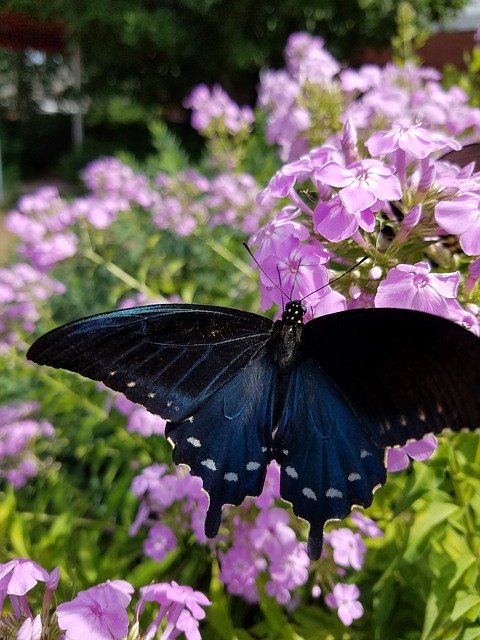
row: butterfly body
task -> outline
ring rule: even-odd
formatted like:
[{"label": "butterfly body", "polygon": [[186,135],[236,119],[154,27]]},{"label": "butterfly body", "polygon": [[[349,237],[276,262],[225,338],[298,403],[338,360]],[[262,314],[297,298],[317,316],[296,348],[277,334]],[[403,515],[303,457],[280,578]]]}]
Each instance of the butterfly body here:
[{"label": "butterfly body", "polygon": [[320,556],[324,523],[347,516],[353,505],[370,506],[374,489],[386,481],[385,449],[442,429],[478,428],[480,424],[480,340],[465,329],[437,316],[399,309],[361,309],[332,314],[303,323],[305,310],[300,300],[287,303],[282,319],[275,322],[261,316],[234,309],[196,305],[156,305],[116,311],[82,319],[51,331],[32,345],[26,357],[40,364],[68,369],[102,382],[167,420],[166,434],[174,446],[173,461],[189,465],[192,474],[200,476],[211,500],[204,529],[210,538],[218,534],[223,504],[240,504],[246,496],[260,495],[269,461],[275,460],[281,465],[280,496],[292,503],[294,513],[311,523],[308,550],[311,558]]}]

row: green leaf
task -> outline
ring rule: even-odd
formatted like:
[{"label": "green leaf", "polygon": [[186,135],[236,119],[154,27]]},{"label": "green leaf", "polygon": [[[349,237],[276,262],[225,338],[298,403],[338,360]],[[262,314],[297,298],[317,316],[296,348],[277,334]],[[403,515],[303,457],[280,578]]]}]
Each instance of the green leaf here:
[{"label": "green leaf", "polygon": [[407,546],[404,557],[409,562],[413,562],[421,551],[423,546],[427,545],[436,527],[448,520],[460,511],[459,506],[446,502],[433,502],[428,504],[424,510],[418,514],[411,528]]},{"label": "green leaf", "polygon": [[465,616],[468,620],[474,620],[480,612],[480,596],[477,594],[471,594],[461,591],[456,594],[456,598],[455,605],[451,614],[451,620],[454,622]]}]

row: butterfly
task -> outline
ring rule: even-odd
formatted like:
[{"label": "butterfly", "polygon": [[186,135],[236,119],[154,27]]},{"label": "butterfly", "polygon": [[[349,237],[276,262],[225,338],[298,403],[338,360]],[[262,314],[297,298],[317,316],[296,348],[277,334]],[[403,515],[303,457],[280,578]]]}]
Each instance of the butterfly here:
[{"label": "butterfly", "polygon": [[200,477],[210,499],[205,525],[206,536],[213,537],[219,532],[223,504],[239,505],[246,497],[261,494],[268,463],[275,459],[281,467],[280,495],[292,504],[294,513],[310,523],[307,552],[313,560],[321,555],[325,522],[346,517],[354,505],[370,506],[375,488],[386,482],[385,449],[448,428],[454,430],[480,427],[480,340],[466,329],[441,317],[411,310],[380,308],[348,310],[319,317],[304,323],[305,307],[300,300],[287,302],[281,319],[274,322],[265,317],[238,309],[190,304],[153,305],[109,312],[74,321],[41,336],[31,347],[26,356],[36,363],[73,371],[104,384],[167,420],[166,435],[174,445],[173,462],[189,465],[192,474]]}]

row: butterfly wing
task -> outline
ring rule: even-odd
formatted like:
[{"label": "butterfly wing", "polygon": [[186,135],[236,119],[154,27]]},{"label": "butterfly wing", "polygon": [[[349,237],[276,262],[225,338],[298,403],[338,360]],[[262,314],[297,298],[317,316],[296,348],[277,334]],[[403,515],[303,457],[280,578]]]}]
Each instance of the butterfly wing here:
[{"label": "butterfly wing", "polygon": [[274,454],[281,465],[280,493],[282,497],[292,503],[294,513],[311,523],[307,549],[310,558],[317,559],[321,554],[324,523],[332,519],[343,519],[349,514],[353,505],[370,506],[374,489],[385,482],[384,450],[375,444],[342,394],[312,358],[302,360],[292,375],[283,412],[274,441]]},{"label": "butterfly wing", "polygon": [[314,360],[340,390],[375,443],[380,447],[403,445],[410,439],[419,439],[427,433],[438,433],[446,428],[457,430],[464,428],[475,429],[480,427],[480,340],[470,332],[456,324],[440,317],[416,311],[399,309],[358,309],[327,315],[313,320],[305,325],[303,346],[306,354]]},{"label": "butterfly wing", "polygon": [[70,370],[103,383],[168,420],[183,421],[198,411],[217,390],[263,353],[264,346],[271,332],[272,322],[262,316],[234,309],[210,306],[177,304],[179,305],[155,305],[115,311],[85,318],[60,327],[39,338],[28,351],[27,357],[37,363]]},{"label": "butterfly wing", "polygon": [[228,504],[239,505],[247,495],[258,496],[262,491],[270,449],[270,436],[272,420],[271,388],[274,371],[270,359],[265,351],[262,356],[251,363],[223,386],[194,416],[182,422],[167,423],[166,435],[174,443],[173,462],[187,464],[193,474],[202,478],[204,488],[209,494],[210,502],[205,524],[205,532],[208,537],[215,537],[220,526],[222,506]]}]

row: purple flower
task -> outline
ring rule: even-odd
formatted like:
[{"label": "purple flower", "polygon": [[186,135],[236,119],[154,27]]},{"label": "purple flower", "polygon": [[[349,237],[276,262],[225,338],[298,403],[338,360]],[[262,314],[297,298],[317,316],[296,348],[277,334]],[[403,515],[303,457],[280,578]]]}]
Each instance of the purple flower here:
[{"label": "purple flower", "polygon": [[435,207],[435,218],[440,227],[448,232],[459,236],[462,249],[468,255],[476,255],[480,254],[480,198],[478,194],[468,193],[464,193],[451,200],[447,200],[438,203]]},{"label": "purple flower", "polygon": [[345,168],[334,162],[329,162],[322,167],[314,170],[314,178],[331,186],[339,188],[339,196],[348,213],[353,214],[374,207],[378,204],[382,205],[383,201],[398,200],[403,196],[399,181],[394,175],[394,170],[381,162],[373,159],[368,159],[355,162]]},{"label": "purple flower", "polygon": [[375,299],[375,307],[390,307],[412,309],[422,311],[449,318],[451,313],[448,301],[455,300],[460,277],[458,272],[438,274],[430,273],[431,267],[427,262],[418,262],[413,265],[403,264],[398,265],[389,271],[386,279],[380,282]]},{"label": "purple flower", "polygon": [[32,450],[32,445],[39,437],[51,437],[54,433],[53,425],[46,421],[37,421],[27,416],[38,408],[37,403],[29,402],[24,402],[0,407],[0,475],[16,488],[23,486],[29,478],[35,475],[38,469],[38,461]]},{"label": "purple flower", "polygon": [[212,604],[203,593],[194,590],[188,586],[182,586],[173,581],[169,583],[159,583],[140,588],[141,597],[137,607],[137,616],[141,614],[146,602],[155,602],[161,604],[159,612],[154,621],[149,627],[145,636],[145,640],[150,640],[155,637],[162,620],[166,618],[167,624],[160,640],[166,640],[177,635],[175,631],[180,630],[185,633],[187,640],[199,640],[200,636],[198,632],[198,621],[205,617],[204,607]]},{"label": "purple flower", "polygon": [[430,132],[424,128],[419,124],[410,124],[404,125],[396,122],[389,130],[380,131],[373,134],[365,143],[369,151],[372,156],[379,156],[388,154],[400,149],[412,155],[417,158],[425,158],[431,154],[437,148]]},{"label": "purple flower", "polygon": [[209,135],[209,130],[213,127],[233,135],[243,131],[248,132],[254,121],[253,111],[248,107],[239,107],[218,84],[210,90],[206,85],[202,84],[195,87],[183,103],[184,107],[192,109],[192,127],[203,133]]},{"label": "purple flower", "polygon": [[364,611],[362,604],[358,600],[360,592],[357,586],[353,584],[349,584],[337,583],[334,587],[332,592],[325,597],[325,601],[328,606],[337,609],[338,616],[343,624],[347,626],[351,625],[353,621],[362,617]]},{"label": "purple flower", "polygon": [[389,448],[387,451],[387,470],[391,472],[401,471],[409,466],[409,458],[419,461],[423,461],[427,459],[433,454],[437,447],[437,441],[434,435],[428,435],[420,440],[410,442],[402,447]]},{"label": "purple flower", "polygon": [[383,537],[383,533],[374,520],[364,515],[360,512],[354,509],[351,514],[351,518],[352,522],[356,525],[361,532],[369,537]]},{"label": "purple flower", "polygon": [[23,596],[36,585],[39,581],[46,582],[49,578],[49,573],[37,563],[29,559],[20,557],[12,560],[4,564],[0,565],[0,589],[5,590],[8,595]]},{"label": "purple flower", "polygon": [[375,229],[375,213],[369,208],[352,214],[348,212],[340,198],[337,196],[327,201],[319,203],[315,208],[313,217],[314,223],[314,229],[328,240],[334,242],[339,242],[353,236],[357,231],[359,226],[366,231],[371,232]]},{"label": "purple flower", "polygon": [[144,543],[144,550],[146,555],[161,563],[170,550],[174,549],[177,545],[177,541],[174,533],[171,528],[163,524],[155,524],[150,529],[147,538]]},{"label": "purple flower", "polygon": [[351,531],[350,529],[342,527],[334,530],[328,534],[328,541],[333,550],[333,558],[336,564],[342,567],[351,567],[357,570],[362,569],[364,558],[366,551],[366,547],[360,535]]},{"label": "purple flower", "polygon": [[56,612],[59,628],[65,631],[65,640],[84,640],[88,637],[92,640],[122,640],[128,633],[128,617],[126,609],[131,599],[130,595],[133,591],[133,587],[129,583],[114,580],[93,587],[84,591],[80,591],[72,601],[61,604],[57,607]]}]

